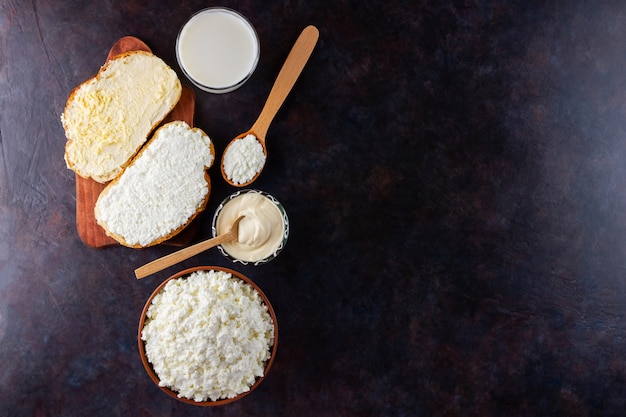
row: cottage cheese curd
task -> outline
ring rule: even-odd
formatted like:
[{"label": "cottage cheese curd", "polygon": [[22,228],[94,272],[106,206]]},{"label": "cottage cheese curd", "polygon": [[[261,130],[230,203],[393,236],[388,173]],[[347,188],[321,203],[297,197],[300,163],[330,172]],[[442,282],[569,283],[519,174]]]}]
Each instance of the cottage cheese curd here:
[{"label": "cottage cheese curd", "polygon": [[200,402],[231,398],[248,391],[258,377],[263,376],[265,366],[271,355],[274,337],[274,327],[270,314],[259,293],[249,284],[225,271],[212,270],[194,272],[188,276],[170,280],[154,298],[146,314],[147,318],[142,333],[147,358],[160,380],[160,384],[177,392],[178,396]]},{"label": "cottage cheese curd", "polygon": [[167,124],[160,128],[140,155],[121,175],[115,182],[110,184],[99,197],[94,208],[96,221],[113,235],[121,237],[128,246],[148,246],[169,235],[189,222],[203,206],[210,191],[210,184],[205,175],[206,168],[211,166],[214,157],[212,151],[210,138],[200,129],[193,129],[183,121],[176,121]]},{"label": "cottage cheese curd", "polygon": [[256,137],[251,134],[249,134],[244,137],[234,141],[229,145],[223,158],[223,168],[227,178],[237,185],[247,183],[253,179],[262,169],[265,163],[266,157],[263,147]]}]

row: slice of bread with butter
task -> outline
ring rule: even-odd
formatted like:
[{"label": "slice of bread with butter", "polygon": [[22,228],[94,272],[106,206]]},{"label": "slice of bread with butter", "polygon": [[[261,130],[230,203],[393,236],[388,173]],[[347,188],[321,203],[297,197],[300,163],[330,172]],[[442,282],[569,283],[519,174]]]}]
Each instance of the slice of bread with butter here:
[{"label": "slice of bread with butter", "polygon": [[100,183],[105,183],[117,177],[147,140],[151,131],[160,123],[175,106],[180,99],[182,88],[178,75],[162,60],[149,52],[141,51],[134,51],[124,53],[107,62],[95,76],[78,86],[70,93],[61,120],[66,134],[65,160],[68,167],[81,177],[90,178]]},{"label": "slice of bread with butter", "polygon": [[185,228],[206,206],[210,192],[210,179],[207,171],[211,166],[215,158],[214,146],[209,137],[200,129],[190,127],[186,122],[174,121],[159,127],[151,138],[121,174],[107,185],[101,193],[95,205],[95,217],[98,224],[112,237],[124,246],[139,248],[155,245],[173,237]]}]

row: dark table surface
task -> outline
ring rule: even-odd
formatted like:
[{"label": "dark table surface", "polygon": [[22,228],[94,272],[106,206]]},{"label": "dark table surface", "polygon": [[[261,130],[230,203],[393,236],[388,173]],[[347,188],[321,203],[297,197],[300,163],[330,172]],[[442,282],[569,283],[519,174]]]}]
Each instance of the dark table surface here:
[{"label": "dark table surface", "polygon": [[[269,130],[269,164],[254,187],[268,192],[284,203],[291,222],[291,237],[279,257],[265,266],[236,266],[214,249],[139,282],[132,273],[138,266],[173,251],[173,247],[91,249],[80,240],[75,225],[75,177],[63,161],[65,138],[59,118],[70,90],[96,73],[114,42],[125,34],[140,37],[185,80],[174,57],[178,28],[192,14],[213,1],[50,1],[0,0],[0,415],[15,416],[623,416],[626,406],[626,3],[618,1],[257,1],[222,1],[247,16],[258,30],[262,50],[260,63],[252,78],[239,91],[217,96],[198,91],[195,124],[212,136],[219,158],[229,138],[248,129],[255,119],[298,32],[311,23],[320,29],[320,40],[304,72]],[[231,266],[253,279],[271,300],[279,321],[279,350],[272,370],[257,390],[239,402],[213,410],[187,405],[165,395],[151,382],[139,359],[136,338],[140,310],[155,287],[174,272],[197,265]],[[236,190],[225,183],[215,165],[209,172],[214,186],[196,240],[209,237],[210,218],[221,200]]]}]

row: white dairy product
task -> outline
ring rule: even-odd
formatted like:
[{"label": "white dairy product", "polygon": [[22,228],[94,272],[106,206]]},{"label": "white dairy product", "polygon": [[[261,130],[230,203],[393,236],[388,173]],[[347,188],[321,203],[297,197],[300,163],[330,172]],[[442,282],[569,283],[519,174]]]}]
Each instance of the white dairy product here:
[{"label": "white dairy product", "polygon": [[254,135],[249,134],[244,137],[233,141],[228,147],[223,157],[223,168],[227,178],[237,185],[246,183],[250,181],[262,170],[266,160],[266,156],[262,145]]},{"label": "white dairy product", "polygon": [[246,216],[239,222],[238,237],[237,241],[226,242],[221,244],[222,248],[233,257],[244,261],[255,262],[266,258],[276,253],[285,236],[285,223],[282,213],[272,200],[258,192],[247,192],[230,199],[221,209],[216,221],[216,232],[219,236],[229,230],[235,219],[242,215]]},{"label": "white dairy product", "polygon": [[170,280],[155,297],[147,311],[147,317],[142,333],[147,358],[160,380],[160,384],[177,392],[179,396],[197,401],[227,399],[248,391],[258,377],[263,376],[265,365],[270,358],[274,337],[274,326],[267,307],[258,292],[249,284],[225,271],[211,270],[194,272],[188,276]]},{"label": "white dairy product", "polygon": [[206,168],[211,166],[214,156],[212,152],[210,138],[200,129],[193,129],[181,120],[167,124],[160,128],[141,153],[123,173],[100,194],[94,210],[97,222],[109,232],[123,239],[127,246],[146,246],[171,233],[188,223],[189,219],[196,214],[206,200],[209,192],[209,184],[205,176]]},{"label": "white dairy product", "polygon": [[236,12],[225,8],[208,8],[193,15],[180,31],[177,43],[177,57],[181,66],[187,75],[199,88],[207,87],[210,92],[227,92],[237,87],[239,83],[246,80],[253,71],[258,61],[259,53],[259,43],[255,31],[248,21]]}]

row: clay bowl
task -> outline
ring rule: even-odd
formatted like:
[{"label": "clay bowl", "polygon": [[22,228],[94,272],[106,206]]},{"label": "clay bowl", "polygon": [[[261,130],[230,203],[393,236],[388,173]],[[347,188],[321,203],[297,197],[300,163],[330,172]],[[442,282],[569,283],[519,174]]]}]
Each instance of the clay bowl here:
[{"label": "clay bowl", "polygon": [[[200,266],[181,271],[170,277],[163,282],[156,288],[147,301],[141,314],[138,331],[138,344],[140,356],[144,367],[152,381],[164,392],[171,397],[185,403],[200,406],[218,406],[232,403],[246,396],[255,390],[261,383],[267,375],[274,361],[276,355],[278,343],[278,327],[275,313],[267,297],[257,285],[251,280],[239,272],[230,269],[217,266]],[[196,271],[211,270],[228,272],[234,277],[242,280],[253,287],[258,293],[267,307],[274,326],[274,337],[270,357],[265,365],[263,376],[257,378],[253,384],[247,392],[243,392],[232,398],[200,402],[190,399],[178,396],[178,393],[167,387],[159,386],[159,378],[146,356],[145,345],[141,337],[142,332],[146,319],[147,311],[156,295],[160,292],[169,281],[178,278],[187,276]]]}]

